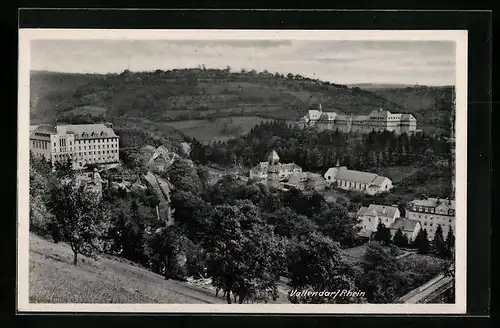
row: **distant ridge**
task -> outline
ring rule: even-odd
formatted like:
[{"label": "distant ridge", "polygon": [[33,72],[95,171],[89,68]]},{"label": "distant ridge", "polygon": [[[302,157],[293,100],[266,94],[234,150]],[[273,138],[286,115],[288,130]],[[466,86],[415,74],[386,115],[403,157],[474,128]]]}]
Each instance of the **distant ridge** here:
[{"label": "distant ridge", "polygon": [[408,84],[402,84],[380,83],[356,83],[354,84],[348,84],[348,87],[352,88],[356,87],[367,90],[390,89],[414,88],[449,88],[453,86],[449,85],[444,85],[436,86],[430,85]]}]

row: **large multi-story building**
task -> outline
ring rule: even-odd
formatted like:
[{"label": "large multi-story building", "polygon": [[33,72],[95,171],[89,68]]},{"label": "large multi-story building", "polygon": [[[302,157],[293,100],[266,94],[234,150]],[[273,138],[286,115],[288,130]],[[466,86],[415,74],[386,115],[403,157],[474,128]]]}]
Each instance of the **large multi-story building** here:
[{"label": "large multi-story building", "polygon": [[336,112],[323,112],[320,104],[318,110],[309,110],[307,114],[299,120],[299,125],[303,127],[315,126],[321,130],[337,130],[341,132],[348,132],[369,133],[373,131],[392,131],[398,134],[406,133],[409,134],[417,132],[417,121],[413,115],[408,113],[391,113],[390,111],[381,109],[373,111],[367,115],[340,114]]},{"label": "large multi-story building", "polygon": [[73,169],[81,169],[90,164],[111,164],[119,162],[119,138],[115,133],[111,123],[104,124],[89,124],[67,125],[45,125],[35,126],[30,129],[30,150],[33,155],[43,157],[48,160],[53,164],[60,162],[71,161]]},{"label": "large multi-story building", "polygon": [[430,240],[434,239],[434,237],[437,227],[440,225],[443,231],[443,235],[445,239],[451,228],[455,233],[455,200],[450,199],[430,198],[419,200],[414,200],[408,203],[406,210],[406,217],[410,219],[419,221],[422,229],[426,230]]},{"label": "large multi-story building", "polygon": [[291,175],[302,172],[302,168],[296,164],[292,163],[280,163],[279,155],[273,150],[268,157],[268,160],[265,162],[261,162],[255,166],[250,170],[249,177],[251,179],[255,179],[259,180],[268,179],[269,170],[271,165],[273,165],[273,175],[275,170],[277,172],[277,180],[282,181],[288,179]]},{"label": "large multi-story building", "polygon": [[349,170],[344,166],[340,166],[338,160],[336,167],[329,168],[324,176],[327,185],[335,186],[342,189],[347,190],[359,191],[366,194],[373,195],[391,190],[393,186],[392,182],[389,178],[372,173],[353,170]]}]

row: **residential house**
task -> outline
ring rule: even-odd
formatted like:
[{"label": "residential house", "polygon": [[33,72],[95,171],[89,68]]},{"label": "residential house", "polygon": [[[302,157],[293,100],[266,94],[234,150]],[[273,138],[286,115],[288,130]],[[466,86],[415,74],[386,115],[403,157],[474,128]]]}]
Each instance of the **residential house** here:
[{"label": "residential house", "polygon": [[421,228],[419,221],[405,218],[398,218],[391,224],[390,229],[391,235],[393,238],[395,234],[400,228],[402,232],[405,236],[406,236],[409,242],[412,242],[416,237],[418,233]]},{"label": "residential house", "polygon": [[356,215],[359,221],[360,222],[356,225],[360,228],[359,235],[366,238],[371,239],[372,235],[377,229],[379,223],[383,224],[388,228],[392,225],[395,220],[400,217],[400,212],[397,205],[390,206],[388,205],[371,204],[367,207],[361,207],[358,211]]}]

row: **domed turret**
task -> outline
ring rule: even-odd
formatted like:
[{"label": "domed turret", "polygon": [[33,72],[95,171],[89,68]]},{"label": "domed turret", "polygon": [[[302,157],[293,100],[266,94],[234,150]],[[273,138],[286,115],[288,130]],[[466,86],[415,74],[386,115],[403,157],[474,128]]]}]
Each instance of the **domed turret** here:
[{"label": "domed turret", "polygon": [[277,164],[278,163],[280,159],[277,153],[273,150],[268,157],[268,164],[273,165]]}]

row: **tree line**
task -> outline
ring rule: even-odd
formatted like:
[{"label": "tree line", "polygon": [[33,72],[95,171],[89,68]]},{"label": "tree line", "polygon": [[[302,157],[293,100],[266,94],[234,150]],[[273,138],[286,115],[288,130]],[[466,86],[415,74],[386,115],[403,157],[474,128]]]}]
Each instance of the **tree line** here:
[{"label": "tree line", "polygon": [[193,139],[191,158],[201,164],[213,163],[221,165],[231,165],[235,162],[248,166],[253,166],[262,161],[271,150],[275,150],[283,162],[293,162],[301,166],[304,170],[313,171],[324,171],[328,168],[334,166],[338,160],[341,165],[360,170],[364,169],[386,167],[402,165],[427,165],[438,162],[446,167],[451,156],[450,145],[443,136],[434,136],[423,133],[409,135],[405,134],[397,135],[390,131],[378,132],[372,132],[367,134],[343,133],[336,130],[327,130],[319,132],[314,128],[303,129],[297,126],[289,124],[283,121],[274,121],[258,123],[247,135],[225,141],[219,141],[209,145],[204,145]]}]

